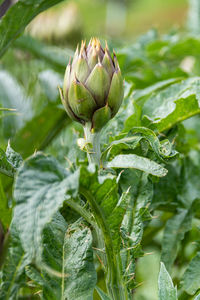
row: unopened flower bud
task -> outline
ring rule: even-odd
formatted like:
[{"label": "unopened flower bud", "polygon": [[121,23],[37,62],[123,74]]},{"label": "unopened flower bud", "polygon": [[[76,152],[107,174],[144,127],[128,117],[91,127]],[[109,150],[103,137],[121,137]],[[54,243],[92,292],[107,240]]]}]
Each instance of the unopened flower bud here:
[{"label": "unopened flower bud", "polygon": [[118,111],[122,102],[124,93],[123,80],[116,56],[115,54],[111,55],[107,46],[103,49],[98,39],[92,38],[87,47],[83,41],[79,52],[78,46],[72,62],[70,61],[66,69],[64,80],[63,90],[60,89],[61,99],[64,106],[70,118],[83,124],[84,126],[86,122],[91,122],[91,130],[94,132],[98,131],[112,118],[113,118]]}]

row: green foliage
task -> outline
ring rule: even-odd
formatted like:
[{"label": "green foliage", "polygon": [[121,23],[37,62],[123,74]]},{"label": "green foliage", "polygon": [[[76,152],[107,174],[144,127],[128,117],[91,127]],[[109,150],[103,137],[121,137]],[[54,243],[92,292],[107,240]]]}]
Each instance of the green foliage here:
[{"label": "green foliage", "polygon": [[30,52],[33,55],[41,59],[41,58],[45,61],[46,61],[55,68],[61,71],[65,71],[68,56],[68,60],[73,54],[73,53],[70,49],[66,49],[64,50],[54,46],[48,46],[37,40],[28,35],[23,35],[16,40],[14,45],[19,49]]},{"label": "green foliage", "polygon": [[177,300],[177,294],[176,287],[175,289],[171,278],[165,267],[165,266],[161,261],[161,264],[159,276],[158,282],[159,288],[159,300]]},{"label": "green foliage", "polygon": [[46,1],[42,0],[31,1],[31,0],[25,2],[21,0],[14,5],[10,8],[6,15],[3,19],[0,25],[0,41],[1,39],[0,48],[0,57],[4,53],[13,41],[20,35],[31,20],[37,15],[48,8],[62,1],[58,0],[50,0]]},{"label": "green foliage", "polygon": [[185,232],[189,231],[191,227],[192,216],[190,210],[180,209],[179,209],[174,216],[167,221],[164,233],[162,244],[162,250],[161,259],[164,263],[166,267],[166,268],[170,270],[172,266],[177,254],[177,250],[181,240],[184,238]]},{"label": "green foliage", "polygon": [[199,101],[198,96],[199,82],[199,78],[191,78],[187,80],[173,85],[172,85],[159,93],[159,91],[156,95],[152,95],[145,103],[143,107],[144,122],[147,122],[146,118],[151,120],[149,121],[151,122],[150,126],[156,129],[160,132],[170,128],[176,124],[176,123],[188,118],[200,112]]},{"label": "green foliage", "polygon": [[17,224],[13,223],[11,227],[11,232],[10,230],[11,238],[11,243],[9,247],[8,253],[5,261],[4,264],[2,272],[2,280],[0,292],[0,299],[16,299],[19,292],[20,287],[26,284],[24,267],[30,263],[30,259],[29,261],[28,256],[23,250],[19,236],[19,232],[17,226]]},{"label": "green foliage", "polygon": [[195,34],[199,34],[200,33],[199,29],[200,25],[200,5],[198,0],[189,0],[190,8],[189,6],[188,21],[188,28],[191,32]]},{"label": "green foliage", "polygon": [[54,158],[43,156],[45,155],[39,153],[26,160],[19,170],[15,185],[14,197],[16,201],[16,204],[14,212],[14,218],[18,224],[19,232],[23,247],[31,259],[36,258],[37,255],[40,256],[41,233],[45,225],[59,208],[66,199],[70,198],[70,196],[76,195],[78,186],[78,171],[73,174],[68,172],[61,166],[57,162]]},{"label": "green foliage", "polygon": [[93,261],[92,240],[92,236],[89,228],[78,229],[74,231],[74,228],[68,228],[67,234],[64,245],[66,255],[65,258],[65,268],[66,272],[65,287],[65,297],[72,299],[82,299],[86,300],[93,299],[93,293],[96,283],[96,273]]},{"label": "green foliage", "polygon": [[109,300],[108,296],[98,287],[96,287],[96,289],[98,293],[101,298],[101,300]]},{"label": "green foliage", "polygon": [[119,155],[115,157],[112,161],[107,164],[107,167],[112,168],[134,168],[148,173],[159,177],[165,176],[167,174],[167,170],[153,161],[150,161],[150,160],[146,158],[140,157],[134,154],[129,154],[127,155]]},{"label": "green foliage", "polygon": [[200,253],[198,252],[196,256],[193,258],[185,272],[183,276],[183,287],[186,292],[191,295],[194,295],[195,293],[199,288],[199,280],[200,276],[199,267],[199,263]]},{"label": "green foliage", "polygon": [[[200,279],[199,267],[200,239],[199,225],[200,211],[200,156],[199,152],[200,104],[200,67],[199,63],[200,39],[195,30],[194,35],[174,32],[160,36],[155,29],[148,32],[132,44],[117,47],[117,56],[125,81],[125,98],[118,113],[101,132],[101,140],[99,145],[99,136],[94,140],[100,147],[100,165],[89,163],[94,152],[89,154],[90,145],[83,138],[83,128],[68,118],[61,104],[57,87],[62,84],[65,66],[74,52],[70,49],[46,44],[30,36],[20,34],[36,14],[61,1],[26,1],[20,0],[10,8],[0,23],[0,55],[5,54],[1,60],[0,85],[0,221],[3,226],[0,232],[0,299],[37,299],[98,300],[156,299],[165,300],[199,299]],[[144,256],[153,252],[161,263],[158,279],[158,290],[152,297],[146,289],[147,284],[141,274],[151,274],[155,277],[157,271],[147,266],[138,272],[138,267]],[[196,31],[199,20],[194,19]],[[12,43],[13,47],[4,53]]]}]

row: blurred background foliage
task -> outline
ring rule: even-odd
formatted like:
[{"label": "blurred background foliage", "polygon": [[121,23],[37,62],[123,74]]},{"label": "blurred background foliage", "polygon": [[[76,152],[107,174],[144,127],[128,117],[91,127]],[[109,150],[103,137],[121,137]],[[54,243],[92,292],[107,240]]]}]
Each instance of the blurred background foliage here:
[{"label": "blurred background foliage", "polygon": [[[12,45],[0,59],[0,107],[11,109],[7,111],[0,111],[0,140],[1,148],[5,149],[9,139],[13,148],[22,155],[24,159],[37,150],[42,150],[53,155],[68,168],[72,168],[76,158],[76,153],[84,158],[85,154],[79,149],[75,141],[82,133],[79,124],[71,123],[60,103],[57,86],[62,84],[65,67],[77,44],[83,39],[89,40],[93,36],[97,36],[103,40],[107,39],[110,47],[116,49],[122,70],[126,80],[126,96],[131,95],[131,104],[133,99],[133,93],[135,89],[136,110],[152,91],[160,90],[181,79],[200,75],[200,41],[198,37],[198,17],[195,22],[195,11],[190,16],[190,21],[188,27],[188,14],[189,2],[185,0],[88,0],[78,0],[74,1],[64,1],[40,14],[27,26],[25,31]],[[135,296],[135,300],[157,300],[157,277],[159,269],[160,253],[164,226],[171,212],[167,212],[167,217],[159,213],[151,223],[150,232],[144,232],[148,238],[144,245],[145,256],[139,259],[137,266],[137,277],[138,285]],[[167,137],[172,139],[178,134],[177,147],[182,154],[188,153],[192,149],[199,150],[199,122],[199,117],[195,117],[171,130]],[[194,245],[184,248],[184,254],[180,255],[173,270],[173,278],[178,281],[183,273],[177,266],[183,255],[188,262],[194,255]],[[1,197],[5,196],[11,208],[12,205],[12,179],[0,174],[3,188],[1,192]],[[198,230],[199,220],[194,220],[188,239],[200,239]],[[141,126],[130,119],[123,125],[127,129],[130,125]],[[109,133],[117,123],[120,127],[120,121],[113,121],[113,125],[108,128]],[[127,116],[132,116],[134,108],[126,109]],[[194,299],[183,293],[180,299]],[[166,198],[170,199],[170,191],[166,190]],[[155,235],[151,241],[151,230]],[[162,82],[159,86],[154,86],[157,82]],[[151,90],[144,90],[151,86]],[[175,175],[172,171],[172,180]],[[157,195],[160,191],[158,186]]]},{"label": "blurred background foliage", "polygon": [[116,38],[123,41],[130,41],[139,35],[145,32],[151,28],[157,28],[161,32],[174,28],[184,28],[187,14],[188,3],[187,0],[170,0],[166,1],[158,0],[78,0],[64,2],[56,7],[52,8],[47,12],[45,12],[36,18],[29,27],[27,31],[29,32],[35,37],[52,42],[61,43],[70,41],[70,34],[74,36],[71,42],[75,43],[74,34],[77,33],[77,41],[80,41],[80,35],[84,39],[88,39],[92,36],[96,36],[97,35],[103,38]]}]

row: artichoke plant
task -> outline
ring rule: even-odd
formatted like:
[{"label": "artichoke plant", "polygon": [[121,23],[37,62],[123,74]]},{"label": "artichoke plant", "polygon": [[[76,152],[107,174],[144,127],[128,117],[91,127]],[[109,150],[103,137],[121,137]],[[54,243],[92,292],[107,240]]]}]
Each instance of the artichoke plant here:
[{"label": "artichoke plant", "polygon": [[113,118],[118,111],[123,99],[123,80],[117,59],[115,54],[113,51],[113,58],[110,53],[107,44],[104,50],[98,39],[92,38],[87,47],[85,42],[81,43],[80,52],[78,46],[72,62],[69,63],[66,69],[64,80],[63,91],[60,88],[61,100],[69,116],[74,120],[79,122],[84,126],[89,125],[90,132],[97,132],[112,118]]}]

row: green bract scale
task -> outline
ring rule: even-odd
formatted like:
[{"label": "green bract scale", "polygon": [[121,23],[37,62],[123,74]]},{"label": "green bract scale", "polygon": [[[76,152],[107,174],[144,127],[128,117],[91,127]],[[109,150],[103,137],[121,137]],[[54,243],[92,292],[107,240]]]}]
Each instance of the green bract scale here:
[{"label": "green bract scale", "polygon": [[122,77],[118,62],[115,53],[111,55],[107,46],[103,49],[98,39],[94,38],[89,41],[88,47],[83,41],[80,49],[77,47],[72,63],[70,61],[66,69],[64,80],[63,91],[60,88],[60,91],[62,102],[68,114],[72,119],[81,123],[84,125],[89,122],[91,125],[91,131],[96,132],[100,130],[111,118],[113,118],[118,111],[123,99],[124,90]]}]

